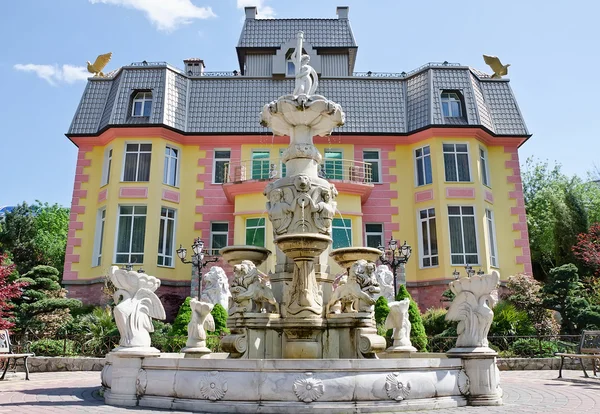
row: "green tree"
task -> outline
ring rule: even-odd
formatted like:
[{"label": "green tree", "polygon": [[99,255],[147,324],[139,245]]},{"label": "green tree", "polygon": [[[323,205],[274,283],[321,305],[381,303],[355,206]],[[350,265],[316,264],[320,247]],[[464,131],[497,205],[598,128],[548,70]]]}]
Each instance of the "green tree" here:
[{"label": "green tree", "polygon": [[29,205],[25,203],[18,205],[14,210],[7,214],[0,224],[0,252],[10,253],[19,273],[23,274],[37,265],[47,265],[63,270],[68,231],[69,215],[69,210],[56,204],[51,205],[37,200],[35,204]]},{"label": "green tree", "polygon": [[541,280],[545,280],[550,269],[569,263],[579,263],[573,254],[571,249],[577,240],[577,235],[588,230],[588,225],[600,220],[600,187],[592,182],[587,182],[576,176],[570,177],[563,173],[559,164],[551,166],[546,162],[542,162],[529,158],[522,173],[524,195],[530,243],[534,278]]},{"label": "green tree", "polygon": [[[180,307],[177,315],[172,325],[169,335],[172,336],[187,336],[188,325],[191,320],[192,313],[190,305],[191,297],[187,297]],[[215,304],[211,313],[215,322],[215,332],[209,332],[209,334],[213,334],[220,335],[227,332],[227,323],[228,315],[226,310],[219,304]]]},{"label": "green tree", "polygon": [[33,333],[39,335],[54,336],[63,327],[71,322],[70,309],[81,307],[81,301],[74,299],[67,299],[65,290],[59,285],[59,272],[54,268],[50,266],[38,265],[15,281],[24,282],[28,284],[20,298],[13,300],[14,306],[14,320],[17,330],[26,333]]},{"label": "green tree", "polygon": [[571,334],[578,334],[582,329],[589,328],[600,328],[600,306],[592,304],[589,301],[583,284],[580,280],[577,267],[572,264],[567,264],[553,269],[549,273],[548,280],[542,289],[544,306],[561,313],[562,319],[562,329],[564,333]]},{"label": "green tree", "polygon": [[399,301],[408,298],[410,299],[409,312],[409,320],[411,323],[411,333],[410,337],[412,345],[420,351],[427,352],[427,337],[421,316],[418,306],[404,285],[399,285],[396,300]]},{"label": "green tree", "polygon": [[14,272],[15,264],[11,264],[5,255],[0,255],[0,330],[12,328],[15,325],[8,319],[13,316],[11,309],[15,306],[9,302],[21,296],[22,290],[27,284],[24,282],[10,282],[10,277]]}]

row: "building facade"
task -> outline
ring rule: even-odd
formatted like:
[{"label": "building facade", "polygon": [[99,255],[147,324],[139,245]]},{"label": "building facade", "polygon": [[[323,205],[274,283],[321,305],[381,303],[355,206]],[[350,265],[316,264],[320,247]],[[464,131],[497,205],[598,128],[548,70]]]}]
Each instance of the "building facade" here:
[{"label": "building facade", "polygon": [[[275,251],[263,191],[269,181],[286,174],[279,156],[289,141],[259,125],[258,115],[263,105],[294,89],[294,66],[290,58],[298,30],[305,32],[305,50],[320,78],[317,92],[340,104],[346,113],[346,123],[327,138],[315,137],[315,143],[323,156],[322,175],[336,184],[339,215],[333,221],[333,247],[384,245],[392,237],[413,247],[413,255],[406,267],[407,286],[422,308],[438,306],[455,269],[463,272],[467,263],[486,272],[497,269],[504,280],[512,274],[532,272],[517,148],[530,137],[507,79],[494,79],[476,69],[446,62],[427,64],[410,72],[387,74],[353,72],[358,49],[348,19],[348,7],[338,7],[336,19],[255,19],[256,8],[248,8],[237,49],[240,69],[232,72],[208,73],[201,59],[186,59],[183,71],[163,62],[142,62],[124,66],[102,78],[89,78],[67,136],[79,148],[73,196],[64,277],[70,295],[91,303],[100,303],[103,280],[112,265],[132,264],[163,280],[159,295],[174,310],[190,292],[191,267],[180,262],[175,251],[180,244],[187,248],[199,235],[213,252],[229,244],[257,244]],[[274,254],[263,266],[265,271],[274,271]],[[342,272],[332,260],[330,272]]]}]

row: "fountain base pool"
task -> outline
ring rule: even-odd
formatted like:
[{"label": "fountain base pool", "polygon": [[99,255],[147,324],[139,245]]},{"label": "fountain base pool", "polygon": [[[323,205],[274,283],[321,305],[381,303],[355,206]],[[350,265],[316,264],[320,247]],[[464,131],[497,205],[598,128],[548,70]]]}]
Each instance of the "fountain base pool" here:
[{"label": "fountain base pool", "polygon": [[[184,358],[183,354],[168,354],[142,358],[110,353],[102,375],[106,403],[113,405],[149,407],[192,411],[196,412],[271,413],[393,412],[475,405],[481,400],[486,405],[500,405],[501,399],[494,354],[479,359],[493,369],[484,377],[480,377],[476,386],[470,384],[470,363],[460,358],[430,357],[424,354],[417,358],[389,359],[332,359],[310,360],[272,359],[225,359],[227,354],[213,354],[201,359]],[[484,395],[478,394],[486,380],[488,384]]]}]

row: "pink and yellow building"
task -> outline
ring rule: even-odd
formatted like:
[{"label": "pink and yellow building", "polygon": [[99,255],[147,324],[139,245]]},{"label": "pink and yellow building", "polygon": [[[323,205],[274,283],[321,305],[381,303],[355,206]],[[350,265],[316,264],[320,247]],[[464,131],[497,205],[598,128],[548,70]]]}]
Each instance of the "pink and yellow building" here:
[{"label": "pink and yellow building", "polygon": [[[257,123],[260,107],[293,89],[293,63],[289,60],[297,31],[305,31],[305,50],[320,78],[319,92],[343,106],[347,123],[328,138],[314,138],[323,156],[322,175],[336,184],[339,215],[334,222],[333,247],[385,244],[392,237],[413,246],[413,255],[406,266],[407,286],[422,308],[439,305],[455,268],[463,272],[465,264],[484,271],[498,270],[503,280],[515,273],[532,272],[517,148],[530,137],[507,79],[493,79],[476,69],[446,62],[427,64],[410,72],[387,74],[353,72],[358,49],[349,24],[347,7],[338,7],[336,19],[255,19],[256,8],[248,8],[237,49],[240,68],[233,72],[207,73],[201,59],[186,59],[182,70],[161,62],[139,62],[118,69],[105,78],[90,78],[67,135],[79,149],[73,196],[64,279],[71,296],[93,303],[101,302],[101,286],[110,266],[130,263],[163,280],[158,294],[172,310],[190,293],[192,276],[190,266],[180,263],[175,251],[180,244],[187,248],[198,235],[212,251],[231,244],[257,244],[275,251],[263,191],[268,182],[286,173],[279,156],[288,143],[288,137],[277,137]],[[263,266],[265,271],[275,271],[274,254]],[[332,260],[331,272],[340,272]]]}]

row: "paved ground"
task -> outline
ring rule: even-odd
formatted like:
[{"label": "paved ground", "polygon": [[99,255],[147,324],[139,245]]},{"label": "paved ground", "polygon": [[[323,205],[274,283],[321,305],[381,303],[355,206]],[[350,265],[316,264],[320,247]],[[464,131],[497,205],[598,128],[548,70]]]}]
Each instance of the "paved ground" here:
[{"label": "paved ground", "polygon": [[[485,413],[551,413],[555,414],[570,413],[600,413],[600,379],[585,379],[581,371],[563,371],[563,379],[556,379],[557,371],[508,371],[501,373],[501,382],[504,393],[504,407],[468,407],[431,411],[436,414]],[[131,409],[110,407],[103,404],[103,400],[98,394],[100,379],[100,372],[62,372],[58,373],[33,373],[29,382],[21,379],[22,374],[0,383],[0,413],[16,413],[39,414],[62,413],[93,414],[98,413],[143,414],[162,410]]]}]

